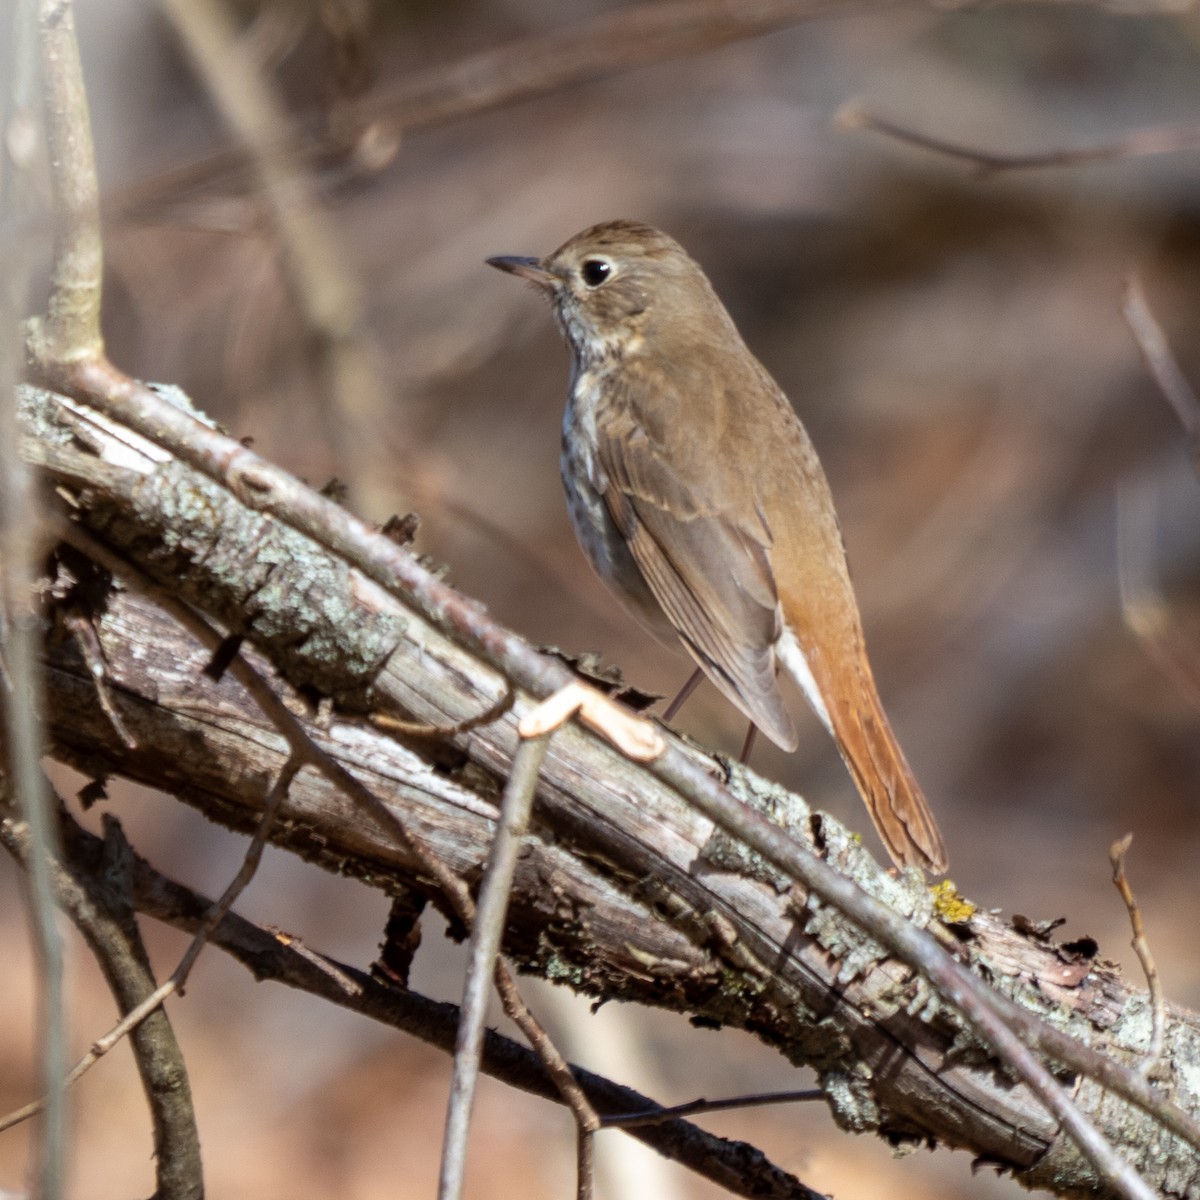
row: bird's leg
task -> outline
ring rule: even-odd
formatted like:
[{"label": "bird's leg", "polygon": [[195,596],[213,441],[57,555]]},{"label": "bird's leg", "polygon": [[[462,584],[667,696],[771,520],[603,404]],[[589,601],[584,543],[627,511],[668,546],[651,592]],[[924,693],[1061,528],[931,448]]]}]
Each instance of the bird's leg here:
[{"label": "bird's leg", "polygon": [[740,764],[745,765],[747,762],[754,745],[758,731],[757,727],[752,721],[748,727],[738,760]]},{"label": "bird's leg", "polygon": [[702,680],[703,676],[702,670],[697,666],[675,697],[664,711],[662,719],[665,723],[671,721]]}]

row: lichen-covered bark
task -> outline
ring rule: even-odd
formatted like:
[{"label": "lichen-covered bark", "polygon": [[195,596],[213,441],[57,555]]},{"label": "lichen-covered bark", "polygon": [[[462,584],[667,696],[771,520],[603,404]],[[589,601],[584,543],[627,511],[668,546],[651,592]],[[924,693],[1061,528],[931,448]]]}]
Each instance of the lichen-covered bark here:
[{"label": "lichen-covered bark", "polygon": [[[1014,1083],[915,972],[886,954],[835,911],[790,887],[664,786],[583,731],[569,726],[553,739],[539,787],[536,822],[518,871],[506,949],[519,965],[593,994],[639,1000],[754,1031],[793,1061],[817,1067],[836,1116],[846,1129],[955,1144],[1061,1194],[1104,1194],[1025,1087]],[[396,709],[424,722],[457,722],[488,707],[505,693],[501,677],[361,576],[132,437],[115,440],[49,394],[28,392],[22,408],[38,439],[29,452],[77,491],[82,519],[155,577],[261,649],[301,707],[319,696],[338,700],[337,715],[311,716],[311,731],[457,871],[473,879],[484,857],[524,698],[495,723],[450,737],[401,740],[378,733],[364,718],[368,708]],[[137,735],[139,750],[127,749],[109,726],[71,638],[50,639],[50,727],[55,753],[97,774],[118,773],[161,787],[235,828],[251,825],[287,752],[282,741],[231,682],[214,683],[200,673],[207,658],[142,597],[113,592],[96,616],[122,717]],[[979,974],[1024,1006],[1117,1058],[1133,1060],[1149,1040],[1145,995],[1081,947],[1067,947],[929,890],[916,876],[893,877],[878,867],[849,832],[780,788],[737,769],[737,790],[910,920],[940,927]],[[304,771],[293,788],[275,842],[378,886],[423,885],[402,849],[314,772]],[[1075,1097],[1111,1139],[1129,1148],[1147,1179],[1169,1196],[1200,1197],[1197,1157],[1125,1104],[1083,1082]],[[1194,1014],[1173,1011],[1165,1066],[1175,1101],[1195,1112],[1200,1105],[1200,1029]]]}]

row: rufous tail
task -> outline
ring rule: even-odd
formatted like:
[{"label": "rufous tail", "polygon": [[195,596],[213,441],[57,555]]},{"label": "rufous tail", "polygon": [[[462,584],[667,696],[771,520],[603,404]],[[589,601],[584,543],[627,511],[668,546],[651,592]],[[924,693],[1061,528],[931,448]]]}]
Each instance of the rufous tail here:
[{"label": "rufous tail", "polygon": [[868,673],[854,696],[828,706],[835,739],[879,834],[893,861],[902,866],[914,865],[934,873],[943,873],[947,866],[946,853],[938,826],[884,714],[873,681]]}]

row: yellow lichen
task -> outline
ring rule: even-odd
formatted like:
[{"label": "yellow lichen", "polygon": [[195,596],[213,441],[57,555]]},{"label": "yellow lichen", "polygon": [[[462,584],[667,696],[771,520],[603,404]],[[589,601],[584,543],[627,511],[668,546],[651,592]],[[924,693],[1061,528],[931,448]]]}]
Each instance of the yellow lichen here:
[{"label": "yellow lichen", "polygon": [[975,913],[977,906],[959,894],[952,880],[947,879],[938,883],[931,888],[936,913],[941,920],[949,924],[966,924]]}]

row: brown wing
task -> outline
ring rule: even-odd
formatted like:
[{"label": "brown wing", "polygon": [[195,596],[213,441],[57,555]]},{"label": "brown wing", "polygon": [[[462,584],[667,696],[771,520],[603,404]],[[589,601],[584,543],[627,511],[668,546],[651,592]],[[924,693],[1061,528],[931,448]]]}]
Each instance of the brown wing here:
[{"label": "brown wing", "polygon": [[796,731],[778,688],[774,645],[780,631],[776,591],[767,551],[771,536],[757,511],[739,516],[733,497],[721,495],[712,471],[705,472],[702,484],[673,450],[650,439],[642,424],[615,414],[598,424],[598,462],[605,478],[600,480],[606,504],[649,588],[686,647],[720,690],[780,747],[791,750],[797,745]]}]

